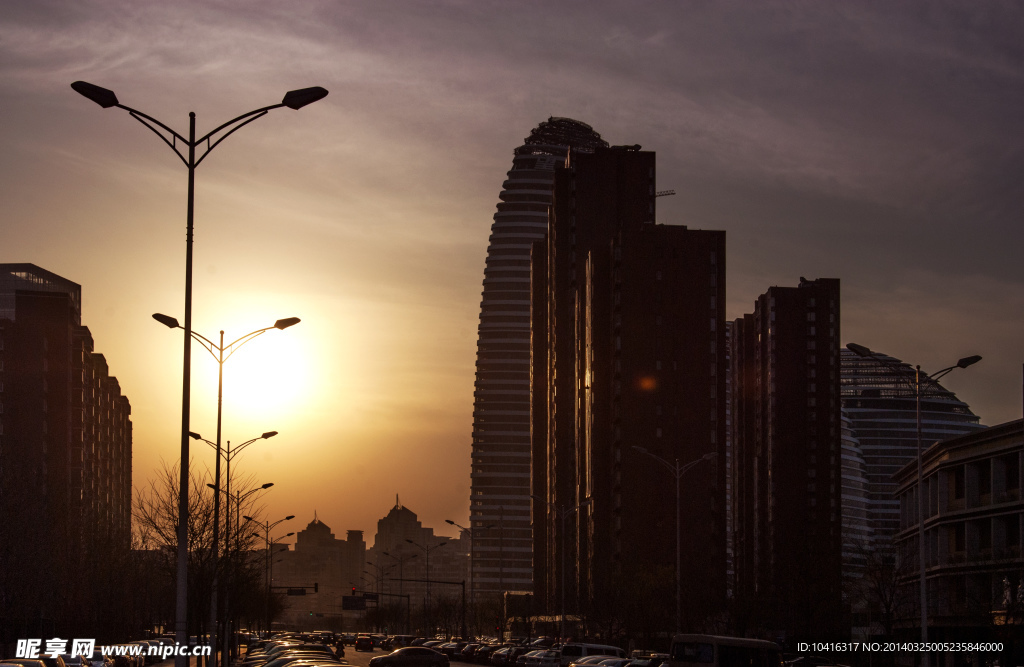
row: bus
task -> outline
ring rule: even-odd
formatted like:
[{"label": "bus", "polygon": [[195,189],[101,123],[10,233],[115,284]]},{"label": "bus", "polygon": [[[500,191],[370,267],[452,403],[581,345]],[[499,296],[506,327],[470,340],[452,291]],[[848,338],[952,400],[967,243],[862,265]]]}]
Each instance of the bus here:
[{"label": "bus", "polygon": [[782,667],[781,648],[773,642],[753,639],[697,634],[678,634],[673,636],[669,657],[669,667]]}]

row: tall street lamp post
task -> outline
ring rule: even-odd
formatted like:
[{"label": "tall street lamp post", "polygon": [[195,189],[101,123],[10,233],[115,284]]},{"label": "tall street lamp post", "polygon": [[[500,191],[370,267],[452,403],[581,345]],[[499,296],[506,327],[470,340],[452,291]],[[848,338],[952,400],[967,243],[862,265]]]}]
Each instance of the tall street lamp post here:
[{"label": "tall street lamp post", "polygon": [[[850,342],[846,347],[860,357],[871,358],[897,372],[897,375],[912,392],[915,398],[917,454],[917,499],[919,558],[919,579],[921,643],[928,644],[928,618],[926,580],[925,518],[925,508],[923,484],[922,390],[923,382],[933,388],[939,379],[958,368],[966,368],[980,361],[983,357],[976,355],[962,358],[954,365],[935,372],[930,375],[922,372],[920,365],[915,365],[912,381],[909,376],[909,370],[864,346]],[[922,667],[927,667],[929,654],[925,651],[922,655]]]},{"label": "tall street lamp post", "polygon": [[387,556],[397,562],[399,567],[399,580],[400,584],[399,591],[399,596],[404,595],[404,563],[410,560],[417,558],[419,554],[413,554],[406,556],[397,556],[385,551],[381,551],[382,555]]},{"label": "tall street lamp post", "polygon": [[[447,541],[439,543],[430,547],[426,547],[410,539],[405,539],[406,542],[421,549],[425,553],[426,583],[426,610],[428,625],[430,625],[431,615],[430,610],[431,602],[430,587],[431,581],[430,564],[429,557],[431,552],[446,545]],[[428,628],[432,633],[434,628]]]},{"label": "tall street lamp post", "polygon": [[[224,361],[243,343],[271,328],[286,328],[297,322],[299,318],[291,318],[287,320],[278,320],[278,326],[283,322],[291,322],[282,326],[269,327],[246,335],[228,346],[223,346],[223,331],[221,331],[221,345],[218,347],[194,331],[192,335],[202,342],[211,351],[217,349],[220,356],[214,355],[218,359],[219,370],[217,424],[217,443],[209,441],[194,432],[188,432],[191,438],[205,442],[216,450],[215,479],[213,487],[215,491],[214,524],[214,573],[213,588],[215,592],[211,597],[212,644],[217,645],[216,629],[218,624],[217,611],[218,572],[217,568],[218,558],[220,489],[220,464],[223,453],[220,446],[222,411],[222,382]],[[229,440],[225,457],[227,464],[227,486],[225,502],[225,517],[224,550],[227,554],[229,547],[230,515],[228,505],[230,498],[230,462],[232,454]],[[248,441],[236,449],[236,453],[251,443],[277,435],[277,431],[270,431]],[[177,320],[157,314],[153,317],[172,328],[177,326]],[[224,640],[225,651],[230,644],[225,635]],[[213,667],[216,667],[216,651],[214,651]],[[224,356],[224,350],[228,350],[228,356]]]},{"label": "tall street lamp post", "polygon": [[[267,594],[266,605],[266,630],[269,632],[271,628],[271,613],[270,600],[272,593],[272,575],[271,548],[276,541],[271,541],[269,537],[269,533],[272,528],[281,523],[293,519],[295,515],[289,515],[272,523],[268,521],[263,523],[256,521],[253,517],[247,516],[242,516],[246,521],[250,522],[263,529],[263,534],[265,541],[266,557]],[[289,533],[283,537],[287,537],[295,533]]]},{"label": "tall street lamp post", "polygon": [[[232,622],[229,607],[229,594],[233,577],[233,569],[227,569],[228,580],[225,585],[225,606],[223,610],[224,622],[223,653],[226,665],[233,650],[234,642],[230,639],[233,635],[231,628]],[[220,489],[214,484],[208,483],[207,486],[213,490],[216,496],[219,492],[225,495],[225,553],[230,563],[230,503],[231,499],[230,492]],[[274,486],[274,483],[266,483],[243,494],[239,490],[236,494],[236,518],[242,500],[255,493],[266,490]],[[208,440],[202,439],[206,443],[212,445]],[[194,439],[197,434],[190,433]],[[236,538],[236,552],[238,542]]]},{"label": "tall street lamp post", "polygon": [[[560,581],[560,607],[559,638],[564,642],[565,634],[565,555],[566,551],[565,544],[566,531],[565,527],[566,519],[582,508],[592,505],[592,499],[588,497],[577,505],[569,507],[557,505],[551,502],[546,502],[547,508],[553,511],[555,516],[559,519],[561,532],[560,539],[560,568],[561,572]],[[531,498],[539,502],[545,502],[541,497],[531,493]]]},{"label": "tall street lamp post", "polygon": [[703,461],[710,461],[715,458],[717,452],[711,452],[698,459],[685,464],[681,465],[678,458],[674,459],[674,464],[640,446],[631,446],[631,448],[656,460],[666,467],[675,478],[675,501],[676,517],[675,521],[676,533],[676,607],[675,614],[676,630],[681,632],[681,540],[680,493],[680,479],[687,471]]},{"label": "tall street lamp post", "polygon": [[[474,570],[475,546],[475,537],[473,529],[465,527],[451,520],[445,520],[448,524],[460,529],[465,534],[469,537],[470,541],[469,585],[470,591],[470,604],[475,603]],[[477,527],[477,530],[494,528],[494,524],[483,527]]]},{"label": "tall street lamp post", "polygon": [[[185,291],[184,310],[185,314],[183,356],[182,411],[180,441],[180,464],[175,632],[178,645],[188,645],[187,625],[188,491],[191,346],[194,197],[194,181],[195,169],[208,154],[226,138],[245,125],[267,114],[270,110],[286,107],[296,110],[321,99],[329,92],[320,86],[286,92],[281,103],[260,108],[246,113],[219,126],[199,139],[196,138],[195,113],[189,112],[189,135],[187,139],[163,123],[148,115],[120,103],[113,91],[81,80],[70,84],[75,91],[104,108],[121,108],[161,138],[184,163],[188,170],[187,193]],[[185,667],[187,657],[177,655],[175,659],[177,667]],[[196,148],[201,148],[201,154],[197,157]]]}]

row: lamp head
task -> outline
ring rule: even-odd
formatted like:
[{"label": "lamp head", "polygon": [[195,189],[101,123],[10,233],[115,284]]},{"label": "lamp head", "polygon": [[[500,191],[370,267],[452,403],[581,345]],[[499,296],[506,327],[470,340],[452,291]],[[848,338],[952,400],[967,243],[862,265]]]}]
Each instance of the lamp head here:
[{"label": "lamp head", "polygon": [[163,324],[169,328],[179,328],[180,325],[176,319],[170,316],[158,313],[151,315],[155,320]]},{"label": "lamp head", "polygon": [[274,327],[280,330],[293,326],[301,321],[300,318],[294,317],[289,318],[280,319],[275,322]]},{"label": "lamp head", "polygon": [[211,483],[207,483],[207,487],[208,487],[216,491],[217,490],[217,486]]},{"label": "lamp head", "polygon": [[454,526],[455,524],[456,523],[451,520],[445,520],[445,522],[449,524]]},{"label": "lamp head", "polygon": [[252,517],[243,515],[243,518],[248,521],[256,521]]},{"label": "lamp head", "polygon": [[284,518],[286,519],[283,520],[290,520],[294,518],[294,515],[290,515]]},{"label": "lamp head", "polygon": [[311,87],[287,92],[282,101],[283,105],[296,110],[322,99],[328,95],[328,91],[321,87]]},{"label": "lamp head", "polygon": [[962,368],[966,368],[976,363],[983,358],[979,355],[975,355],[967,357],[960,359],[957,363],[957,367]]},{"label": "lamp head", "polygon": [[864,346],[853,343],[849,343],[846,347],[857,355],[861,357],[870,357],[875,354],[868,348]]},{"label": "lamp head", "polygon": [[266,483],[261,486],[262,489],[267,489],[275,485],[273,484],[275,483]]},{"label": "lamp head", "polygon": [[193,439],[197,440],[201,440],[202,439],[201,435],[195,432],[193,432],[189,431],[189,436]]},{"label": "lamp head", "polygon": [[713,459],[717,456],[717,452],[709,452],[702,457],[702,460],[709,461]]},{"label": "lamp head", "polygon": [[116,107],[119,103],[114,92],[87,82],[81,81],[76,81],[70,85],[75,91],[105,108]]},{"label": "lamp head", "polygon": [[269,431],[271,432],[266,432],[261,435],[262,440],[263,439],[268,439],[277,435],[279,433],[276,431]]}]

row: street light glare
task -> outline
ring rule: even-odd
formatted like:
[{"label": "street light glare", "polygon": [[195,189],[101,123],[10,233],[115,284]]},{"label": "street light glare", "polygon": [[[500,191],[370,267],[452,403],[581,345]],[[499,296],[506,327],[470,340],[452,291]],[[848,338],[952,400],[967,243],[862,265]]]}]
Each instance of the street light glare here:
[{"label": "street light glare", "polygon": [[176,318],[158,313],[151,315],[155,320],[163,324],[169,328],[178,328],[179,324]]},{"label": "street light glare", "polygon": [[115,92],[87,82],[81,81],[76,81],[70,85],[75,91],[104,108],[109,108],[119,105]]},{"label": "street light glare", "polygon": [[301,321],[299,317],[292,317],[290,318],[280,319],[275,322],[274,327],[280,330],[293,326]]},{"label": "street light glare", "polygon": [[322,99],[328,95],[328,91],[319,86],[295,90],[287,92],[282,100],[282,104],[294,110],[296,110]]}]

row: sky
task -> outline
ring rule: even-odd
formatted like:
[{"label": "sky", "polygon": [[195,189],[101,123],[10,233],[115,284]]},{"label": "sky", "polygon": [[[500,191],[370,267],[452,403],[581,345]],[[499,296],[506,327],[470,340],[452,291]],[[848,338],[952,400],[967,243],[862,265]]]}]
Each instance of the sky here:
[{"label": "sky", "polygon": [[[727,231],[727,318],[742,316],[766,288],[825,276],[842,280],[842,343],[855,342],[934,371],[976,353],[983,361],[942,381],[990,425],[1021,417],[1024,334],[1024,185],[1024,6],[1011,2],[636,2],[430,1],[159,2],[8,0],[0,4],[0,262],[31,262],[82,285],[83,319],[132,405],[135,486],[144,487],[156,469],[179,458],[182,337],[150,319],[156,311],[184,320],[186,168],[158,138],[120,109],[102,109],[69,88],[78,79],[114,90],[120,100],[187,135],[189,112],[195,112],[198,136],[249,110],[278,103],[287,90],[322,85],[331,95],[305,109],[276,109],[220,144],[196,170],[193,329],[229,341],[293,315],[301,324],[251,340],[224,364],[224,439],[237,444],[273,429],[280,434],[237,453],[235,472],[275,486],[263,497],[270,520],[296,514],[291,531],[318,517],[335,531],[365,530],[368,543],[396,497],[441,534],[454,534],[444,519],[467,522],[476,332],[489,227],[513,151],[539,122],[556,115],[585,121],[612,144],[638,144],[657,153],[657,187],[678,193],[658,200],[657,222]],[[213,440],[216,432],[217,363],[193,346],[192,429]],[[213,466],[212,449],[192,449],[193,466]]]}]

